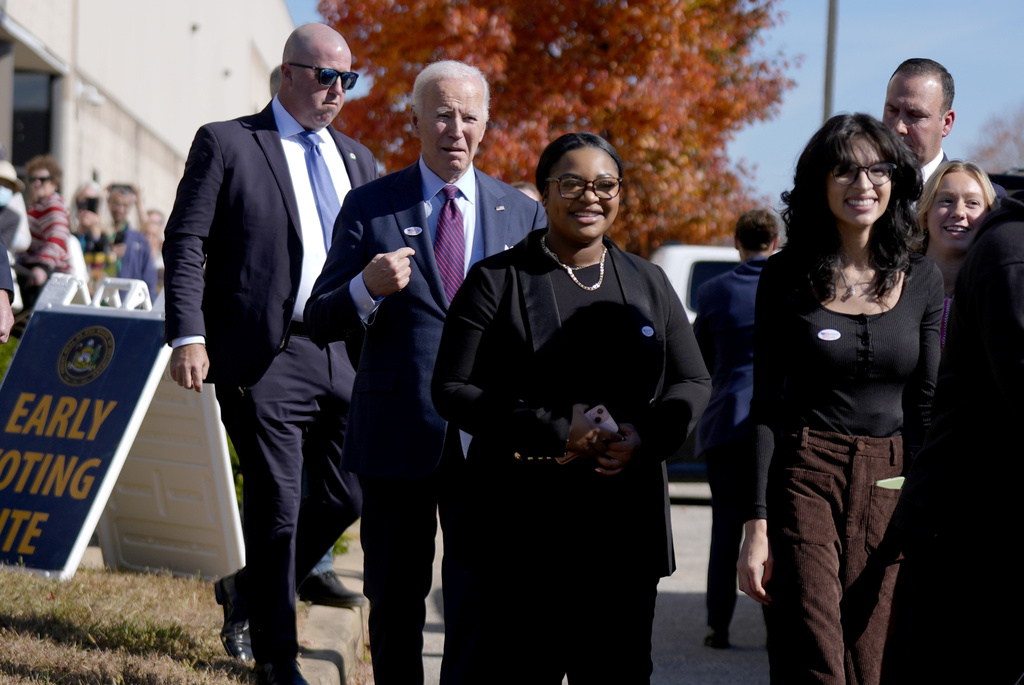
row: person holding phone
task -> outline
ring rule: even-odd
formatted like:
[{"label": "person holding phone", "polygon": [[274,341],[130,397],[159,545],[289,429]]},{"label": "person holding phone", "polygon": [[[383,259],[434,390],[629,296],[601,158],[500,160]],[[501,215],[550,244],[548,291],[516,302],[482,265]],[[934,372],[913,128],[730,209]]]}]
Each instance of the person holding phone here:
[{"label": "person holding phone", "polygon": [[[675,570],[664,460],[682,444],[709,399],[710,379],[684,310],[662,269],[619,249],[606,235],[619,213],[624,164],[611,144],[593,133],[569,133],[555,140],[542,153],[535,175],[549,223],[510,249],[479,262],[468,274],[448,313],[433,375],[432,396],[439,413],[462,431],[468,444],[466,489],[477,543],[462,562],[472,570],[482,621],[474,660],[481,683],[559,682],[567,673],[571,683],[647,683],[652,671],[651,636],[658,579]],[[508,646],[528,635],[529,645],[507,660]],[[520,611],[525,602],[543,613]],[[603,601],[610,588],[614,588],[614,602]]]},{"label": "person holding phone", "polygon": [[74,226],[75,234],[81,245],[84,259],[89,276],[89,292],[94,292],[106,276],[116,276],[116,259],[113,253],[110,230],[104,221],[102,211],[103,199],[101,186],[94,181],[87,181],[78,188],[74,196],[75,200]]}]

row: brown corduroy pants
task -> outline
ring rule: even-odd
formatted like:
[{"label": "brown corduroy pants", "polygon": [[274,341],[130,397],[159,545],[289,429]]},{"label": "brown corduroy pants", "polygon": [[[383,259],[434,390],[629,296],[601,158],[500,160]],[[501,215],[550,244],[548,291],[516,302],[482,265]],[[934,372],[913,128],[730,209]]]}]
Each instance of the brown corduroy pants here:
[{"label": "brown corduroy pants", "polygon": [[777,450],[771,466],[768,489],[768,528],[774,559],[773,574],[766,588],[773,600],[766,610],[772,683],[791,685],[814,683],[833,685],[871,685],[879,683],[899,560],[899,543],[886,531],[900,491],[881,488],[874,484],[879,480],[903,474],[902,437],[870,438],[815,431],[805,428]]}]

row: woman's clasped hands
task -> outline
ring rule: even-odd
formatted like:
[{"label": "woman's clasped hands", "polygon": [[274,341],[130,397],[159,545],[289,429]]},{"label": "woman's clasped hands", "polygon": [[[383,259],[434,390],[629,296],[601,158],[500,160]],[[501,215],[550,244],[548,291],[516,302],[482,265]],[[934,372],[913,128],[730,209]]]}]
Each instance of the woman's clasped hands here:
[{"label": "woman's clasped hands", "polygon": [[599,473],[610,476],[619,474],[625,468],[641,445],[640,437],[632,424],[625,423],[618,426],[619,431],[615,432],[593,420],[585,414],[591,408],[584,404],[574,404],[573,415],[567,447],[566,457],[562,464],[578,456],[594,456],[598,464],[595,470]]}]

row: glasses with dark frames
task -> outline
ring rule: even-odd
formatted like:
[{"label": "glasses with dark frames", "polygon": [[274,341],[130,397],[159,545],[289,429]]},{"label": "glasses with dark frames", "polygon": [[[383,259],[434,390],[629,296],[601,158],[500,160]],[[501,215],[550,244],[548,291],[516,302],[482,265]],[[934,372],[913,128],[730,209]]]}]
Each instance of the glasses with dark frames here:
[{"label": "glasses with dark frames", "polygon": [[287,63],[289,66],[303,68],[312,70],[316,72],[319,85],[329,88],[340,78],[342,89],[346,91],[353,89],[356,84],[359,75],[355,72],[343,72],[333,69],[295,63]]},{"label": "glasses with dark frames", "polygon": [[564,199],[579,199],[585,192],[590,187],[599,199],[611,199],[617,196],[621,187],[622,179],[608,177],[597,179],[593,181],[587,181],[575,176],[564,176],[559,178],[547,178],[546,183],[554,182],[558,184],[559,194]]},{"label": "glasses with dark frames", "polygon": [[880,162],[868,166],[848,165],[836,167],[832,173],[836,182],[842,185],[851,185],[855,183],[861,171],[866,173],[869,181],[876,186],[881,186],[890,181],[897,165],[889,162]]}]

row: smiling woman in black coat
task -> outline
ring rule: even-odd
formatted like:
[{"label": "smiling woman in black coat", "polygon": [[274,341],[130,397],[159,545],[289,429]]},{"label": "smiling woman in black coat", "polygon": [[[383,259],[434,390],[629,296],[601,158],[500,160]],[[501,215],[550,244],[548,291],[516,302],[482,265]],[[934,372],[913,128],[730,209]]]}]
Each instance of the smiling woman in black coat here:
[{"label": "smiling woman in black coat", "polygon": [[[481,262],[468,274],[449,311],[434,374],[433,397],[438,411],[469,440],[467,482],[478,543],[465,564],[475,570],[482,626],[475,656],[490,682],[560,683],[566,673],[570,683],[648,683],[652,669],[650,640],[658,579],[674,571],[664,460],[682,444],[708,400],[711,382],[681,304],[661,269],[618,249],[605,235],[617,216],[623,164],[612,146],[595,134],[581,133],[560,137],[543,152],[536,172],[549,224],[509,250]],[[587,415],[599,404],[616,423],[611,429]],[[521,607],[530,605],[528,622]]]}]

